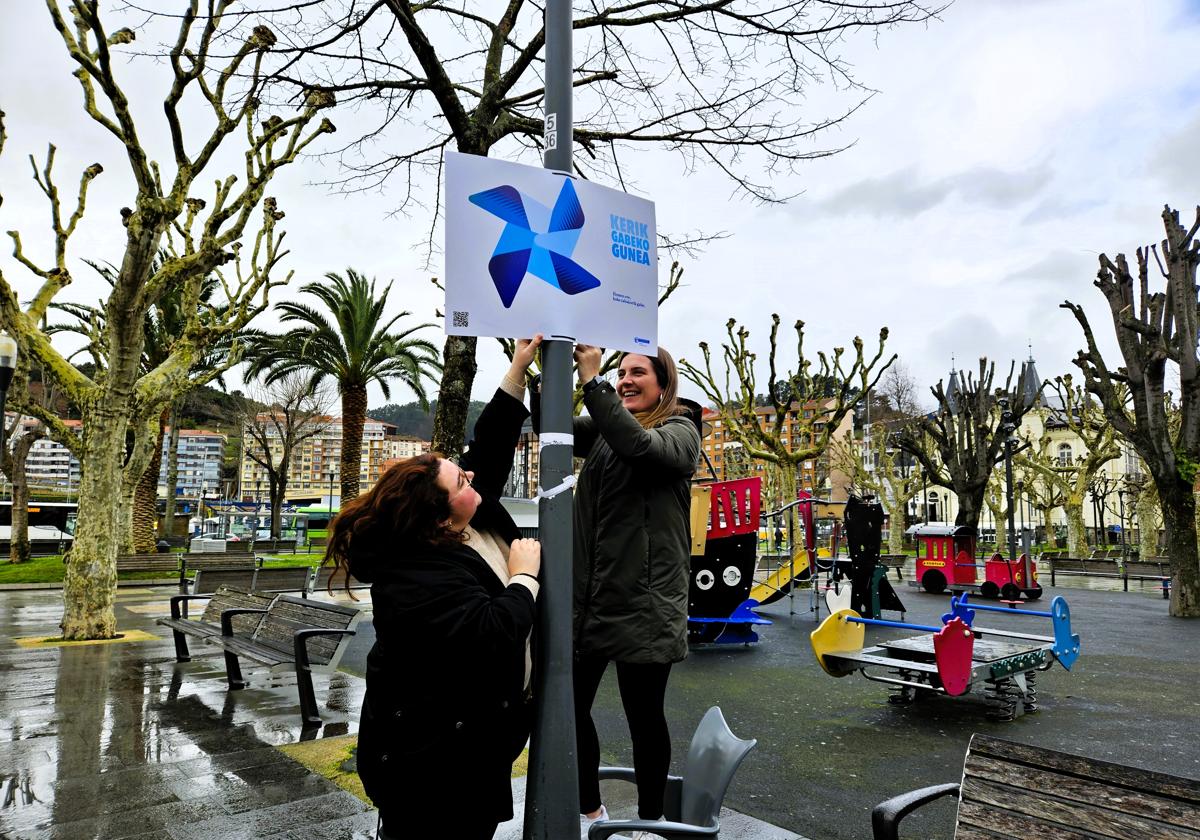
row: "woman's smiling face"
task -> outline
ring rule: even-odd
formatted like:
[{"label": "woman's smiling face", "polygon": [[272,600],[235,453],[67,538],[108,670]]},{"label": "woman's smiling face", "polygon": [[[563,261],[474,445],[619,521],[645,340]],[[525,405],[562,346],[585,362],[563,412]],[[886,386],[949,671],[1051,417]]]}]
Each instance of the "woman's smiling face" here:
[{"label": "woman's smiling face", "polygon": [[437,484],[448,493],[451,511],[450,526],[455,530],[461,531],[470,522],[482,500],[480,495],[471,485],[475,474],[470,471],[464,471],[455,463],[446,459],[440,459]]},{"label": "woman's smiling face", "polygon": [[628,354],[622,358],[618,371],[617,392],[625,408],[633,413],[651,410],[659,402],[662,392],[649,357],[637,354]]}]

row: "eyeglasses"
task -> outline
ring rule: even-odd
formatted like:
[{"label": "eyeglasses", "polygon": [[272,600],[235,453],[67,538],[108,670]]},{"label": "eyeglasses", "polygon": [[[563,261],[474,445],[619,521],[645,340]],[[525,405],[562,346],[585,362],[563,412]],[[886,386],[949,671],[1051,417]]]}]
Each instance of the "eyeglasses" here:
[{"label": "eyeglasses", "polygon": [[460,478],[464,485],[455,493],[451,495],[449,501],[452,503],[467,490],[473,488],[473,480],[468,476],[466,471],[462,470],[460,466]]}]

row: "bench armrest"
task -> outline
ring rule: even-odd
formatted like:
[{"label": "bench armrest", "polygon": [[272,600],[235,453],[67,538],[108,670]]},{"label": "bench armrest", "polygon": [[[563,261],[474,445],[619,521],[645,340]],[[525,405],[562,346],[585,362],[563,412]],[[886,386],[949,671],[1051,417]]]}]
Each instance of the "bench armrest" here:
[{"label": "bench armrest", "polygon": [[[212,595],[208,594],[205,595],[183,595],[171,596],[170,603],[171,616],[173,620],[178,620],[182,618],[187,618],[187,610],[186,603],[191,600],[204,599],[204,600],[211,599]],[[184,605],[181,612],[180,604]]]},{"label": "bench armrest", "polygon": [[324,635],[332,635],[351,636],[356,635],[356,630],[340,629],[310,628],[296,631],[294,635],[294,653],[296,663],[306,669],[310,664],[308,656],[306,642],[309,637]]},{"label": "bench armrest", "polygon": [[898,840],[898,829],[900,821],[912,811],[941,797],[951,795],[958,795],[960,788],[959,783],[945,783],[911,791],[889,799],[877,805],[872,811],[873,840]]},{"label": "bench armrest", "polygon": [[246,608],[235,608],[222,611],[221,618],[221,624],[222,636],[233,637],[232,622],[232,618],[238,615],[245,614],[264,614],[268,611],[266,609]]},{"label": "bench armrest", "polygon": [[614,780],[627,782],[632,784],[636,784],[636,778],[634,769],[625,767],[600,767],[598,771],[598,780]]}]

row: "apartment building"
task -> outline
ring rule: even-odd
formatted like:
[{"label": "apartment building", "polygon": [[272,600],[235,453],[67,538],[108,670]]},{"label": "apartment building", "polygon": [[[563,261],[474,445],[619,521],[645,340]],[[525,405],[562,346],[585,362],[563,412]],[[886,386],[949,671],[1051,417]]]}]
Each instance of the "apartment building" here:
[{"label": "apartment building", "polygon": [[[48,438],[43,438],[34,442],[26,459],[25,468],[26,480],[31,489],[68,490],[78,488],[80,480],[80,463],[64,445]],[[21,430],[26,431],[37,426],[39,421],[26,417],[22,419]],[[77,420],[63,420],[64,424],[78,433],[81,429],[81,422]]]},{"label": "apartment building", "polygon": [[[227,435],[205,430],[181,429],[178,436],[176,497],[197,498],[203,492],[220,494],[221,484],[221,472],[227,441]],[[166,495],[168,460],[171,435],[168,427],[163,438],[162,462],[159,475],[159,495]]]},{"label": "apartment building", "polygon": [[[320,426],[320,431],[303,441],[292,454],[286,497],[290,499],[337,497],[341,478],[342,421],[340,417],[321,417],[310,422]],[[360,466],[360,491],[365,492],[373,488],[386,468],[397,460],[428,451],[429,443],[411,436],[397,435],[395,425],[367,417],[363,432]],[[249,434],[243,434],[243,452],[239,470],[242,498],[251,499],[266,492],[268,481],[265,469],[252,459],[247,448],[257,445]],[[279,431],[269,421],[266,426],[273,453],[273,460],[278,460],[282,453]]]},{"label": "apartment building", "polygon": [[[704,428],[702,447],[707,462],[702,458],[697,477],[710,473],[709,462],[717,479],[722,480],[748,475],[762,474],[765,470],[761,462],[754,462],[743,454],[743,447],[716,409],[705,408],[702,417]],[[802,461],[796,466],[797,486],[821,498],[843,500],[847,497],[845,476],[831,467],[827,455],[823,455]],[[781,441],[790,451],[809,444],[810,430],[820,433],[824,424],[818,420],[814,422],[814,415],[820,412],[822,404],[794,402],[787,408],[781,429]],[[754,409],[756,421],[761,429],[773,429],[776,421],[776,412],[774,406],[759,406]],[[840,437],[853,428],[853,413],[846,413],[833,435]]]}]

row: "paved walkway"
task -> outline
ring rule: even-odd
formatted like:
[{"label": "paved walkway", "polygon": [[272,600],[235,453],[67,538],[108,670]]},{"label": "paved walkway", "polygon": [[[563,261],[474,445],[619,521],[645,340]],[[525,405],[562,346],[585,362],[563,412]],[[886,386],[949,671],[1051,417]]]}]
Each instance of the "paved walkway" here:
[{"label": "paved walkway", "polygon": [[[167,614],[172,587],[122,587],[118,594],[117,618],[120,631],[142,631],[157,637],[146,641],[29,648],[17,645],[20,638],[56,636],[61,609],[61,591],[0,591],[0,839],[53,838],[137,838],[141,840],[236,840],[264,838],[295,840],[365,840],[374,836],[376,813],[361,801],[274,748],[301,739],[294,676],[268,682],[266,671],[245,662],[250,689],[227,692],[221,654],[201,655],[207,646],[192,643],[193,662],[176,664],[169,631],[153,623]],[[324,723],[318,738],[355,733],[364,681],[348,673],[314,678]],[[725,836],[731,840],[791,840],[800,836],[731,811]],[[496,834],[505,840],[521,836],[519,817]],[[617,816],[633,808],[616,790],[610,798]],[[519,811],[524,794],[523,779],[515,783]],[[370,624],[364,621],[362,644],[370,645]]]}]

